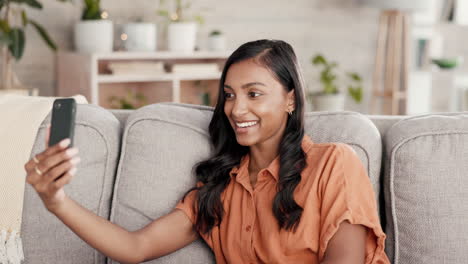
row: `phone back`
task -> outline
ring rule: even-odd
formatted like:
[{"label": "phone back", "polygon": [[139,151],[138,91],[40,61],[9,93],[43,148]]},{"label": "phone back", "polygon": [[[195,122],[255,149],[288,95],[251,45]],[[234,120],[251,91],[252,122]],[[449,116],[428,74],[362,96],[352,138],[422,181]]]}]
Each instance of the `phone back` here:
[{"label": "phone back", "polygon": [[56,99],[53,104],[52,116],[51,121],[51,126],[49,142],[49,146],[55,145],[62,140],[66,138],[70,138],[71,142],[70,147],[74,146],[73,145],[74,129],[75,125],[76,105],[76,101],[72,98],[65,98],[61,99]]}]

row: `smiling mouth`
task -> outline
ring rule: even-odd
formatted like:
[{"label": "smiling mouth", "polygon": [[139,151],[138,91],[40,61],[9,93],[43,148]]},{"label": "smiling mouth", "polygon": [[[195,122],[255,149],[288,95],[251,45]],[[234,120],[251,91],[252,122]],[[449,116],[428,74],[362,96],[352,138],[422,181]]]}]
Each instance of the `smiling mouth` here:
[{"label": "smiling mouth", "polygon": [[235,121],[236,127],[241,128],[246,128],[251,127],[259,123],[257,122],[259,121],[253,121],[249,122],[244,122],[240,123],[236,122]]}]

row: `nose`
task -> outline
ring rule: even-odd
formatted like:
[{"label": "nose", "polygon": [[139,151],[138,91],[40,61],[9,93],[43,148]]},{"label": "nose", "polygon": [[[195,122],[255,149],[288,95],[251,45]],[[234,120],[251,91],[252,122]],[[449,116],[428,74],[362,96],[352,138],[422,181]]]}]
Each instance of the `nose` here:
[{"label": "nose", "polygon": [[248,112],[248,105],[247,101],[240,97],[236,97],[238,98],[235,98],[232,110],[232,115],[235,117],[241,117]]}]

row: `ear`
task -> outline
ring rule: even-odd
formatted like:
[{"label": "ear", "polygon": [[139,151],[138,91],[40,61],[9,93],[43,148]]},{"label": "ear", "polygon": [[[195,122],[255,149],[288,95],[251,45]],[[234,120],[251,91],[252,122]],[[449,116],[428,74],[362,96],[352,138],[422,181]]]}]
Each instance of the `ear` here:
[{"label": "ear", "polygon": [[288,110],[294,111],[295,109],[295,92],[294,90],[290,90],[292,91],[288,92],[287,97],[287,106]]}]

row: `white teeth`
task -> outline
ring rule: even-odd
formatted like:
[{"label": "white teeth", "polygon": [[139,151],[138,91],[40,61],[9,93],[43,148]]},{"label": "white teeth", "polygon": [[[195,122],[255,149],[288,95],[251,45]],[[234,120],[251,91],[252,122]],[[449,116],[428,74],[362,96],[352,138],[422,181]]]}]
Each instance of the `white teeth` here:
[{"label": "white teeth", "polygon": [[241,128],[248,127],[252,126],[258,123],[257,121],[252,121],[254,122],[237,123],[235,124],[239,127],[243,127]]}]

